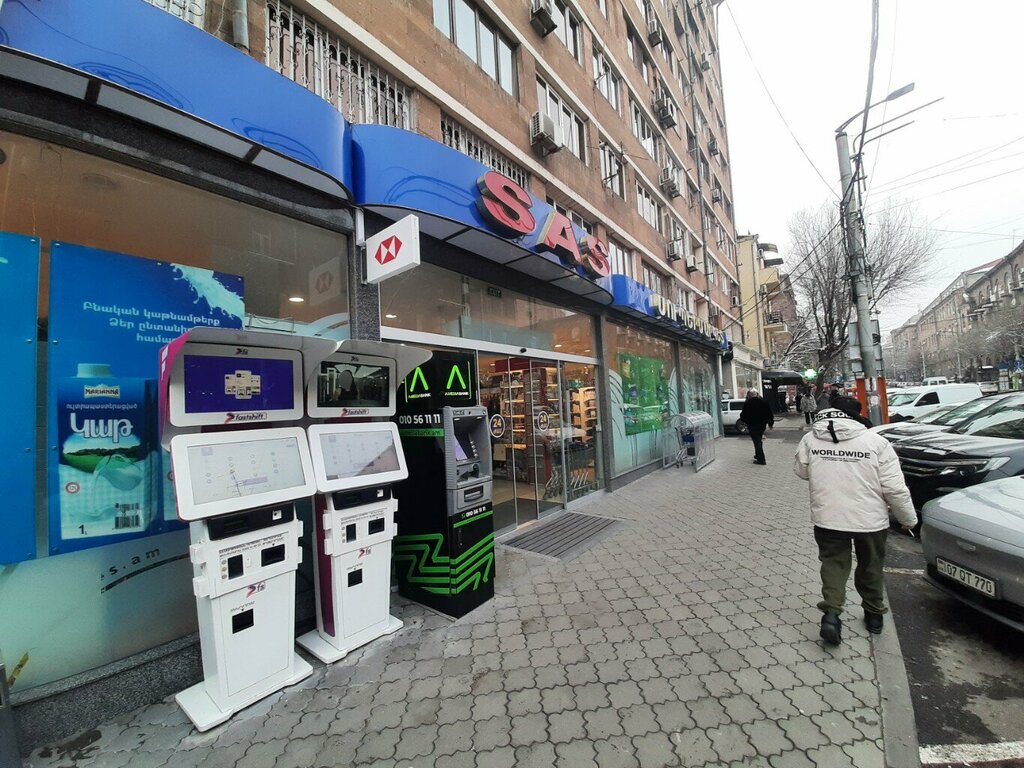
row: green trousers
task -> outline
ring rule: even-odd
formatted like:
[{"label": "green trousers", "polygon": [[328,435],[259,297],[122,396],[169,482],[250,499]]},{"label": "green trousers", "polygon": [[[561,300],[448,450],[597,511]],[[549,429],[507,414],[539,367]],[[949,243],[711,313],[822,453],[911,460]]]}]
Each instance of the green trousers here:
[{"label": "green trousers", "polygon": [[862,606],[866,612],[884,614],[886,610],[883,593],[883,570],[888,529],[867,533],[844,532],[815,526],[814,533],[819,552],[822,600],[817,606],[824,612],[841,613],[845,603],[846,587],[852,564],[852,551],[856,552],[857,564],[854,576],[855,587],[862,600]]}]

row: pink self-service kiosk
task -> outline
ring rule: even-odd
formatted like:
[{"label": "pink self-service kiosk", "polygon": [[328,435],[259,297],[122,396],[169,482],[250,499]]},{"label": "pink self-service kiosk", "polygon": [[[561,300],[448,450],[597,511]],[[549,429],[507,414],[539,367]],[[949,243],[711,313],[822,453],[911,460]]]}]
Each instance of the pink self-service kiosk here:
[{"label": "pink self-service kiosk", "polygon": [[317,628],[298,638],[297,643],[326,664],[339,660],[352,650],[401,628],[403,622],[390,615],[391,542],[395,535],[397,503],[391,486],[409,476],[397,426],[390,421],[368,421],[375,418],[389,419],[395,415],[397,384],[411,371],[430,358],[430,351],[379,342],[345,341],[338,352],[322,361],[307,386],[307,412],[311,418],[328,421],[307,427],[318,494],[314,509],[315,541],[314,563],[317,593]]},{"label": "pink self-service kiosk", "polygon": [[305,428],[304,384],[317,361],[337,349],[337,341],[269,333],[197,327],[160,350],[162,444],[170,450],[178,519],[189,522],[194,593],[196,598],[204,680],[177,695],[176,700],[200,732],[216,726],[239,710],[309,675],[313,668],[294,651],[295,573],[302,558],[299,542],[303,526],[296,514],[295,501],[313,497],[317,490]]}]

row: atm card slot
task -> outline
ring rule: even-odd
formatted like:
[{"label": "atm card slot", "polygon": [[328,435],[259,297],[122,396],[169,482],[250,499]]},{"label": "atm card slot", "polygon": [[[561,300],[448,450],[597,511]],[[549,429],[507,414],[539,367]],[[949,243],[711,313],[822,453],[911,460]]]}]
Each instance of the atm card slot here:
[{"label": "atm card slot", "polygon": [[385,531],[385,518],[381,517],[369,521],[368,526],[368,534],[371,535],[381,533]]}]

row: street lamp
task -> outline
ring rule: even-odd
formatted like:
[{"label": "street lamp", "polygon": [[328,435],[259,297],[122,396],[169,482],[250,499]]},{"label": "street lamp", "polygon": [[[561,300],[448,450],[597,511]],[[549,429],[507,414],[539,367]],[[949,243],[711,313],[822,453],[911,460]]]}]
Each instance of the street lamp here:
[{"label": "street lamp", "polygon": [[[876,343],[871,316],[867,275],[864,251],[864,240],[861,224],[860,197],[855,182],[851,165],[849,141],[845,129],[855,119],[863,115],[873,107],[898,98],[912,91],[915,84],[910,83],[891,92],[883,99],[858,112],[839,125],[835,132],[842,191],[841,208],[845,221],[846,237],[849,271],[856,308],[856,335],[850,330],[851,365],[856,373],[858,368],[853,351],[855,347],[859,349],[862,369],[861,377],[857,379],[858,396],[874,423],[879,424],[887,422],[887,407],[884,375],[878,376],[882,368],[880,337]],[[878,403],[873,405],[868,395],[868,380],[878,393]],[[852,343],[856,338],[857,344]]]}]

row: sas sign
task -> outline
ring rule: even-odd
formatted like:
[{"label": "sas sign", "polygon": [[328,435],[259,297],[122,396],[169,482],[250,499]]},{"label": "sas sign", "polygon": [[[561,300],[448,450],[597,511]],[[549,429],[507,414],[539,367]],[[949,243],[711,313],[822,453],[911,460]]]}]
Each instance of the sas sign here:
[{"label": "sas sign", "polygon": [[605,244],[590,234],[577,240],[570,219],[552,208],[542,223],[538,221],[532,210],[533,202],[529,194],[512,180],[495,171],[488,171],[478,179],[477,186],[480,196],[477,201],[477,207],[482,216],[495,231],[505,237],[512,239],[532,234],[539,229],[535,246],[535,250],[553,253],[564,263],[571,267],[581,267],[590,278],[608,277],[611,271]]}]

